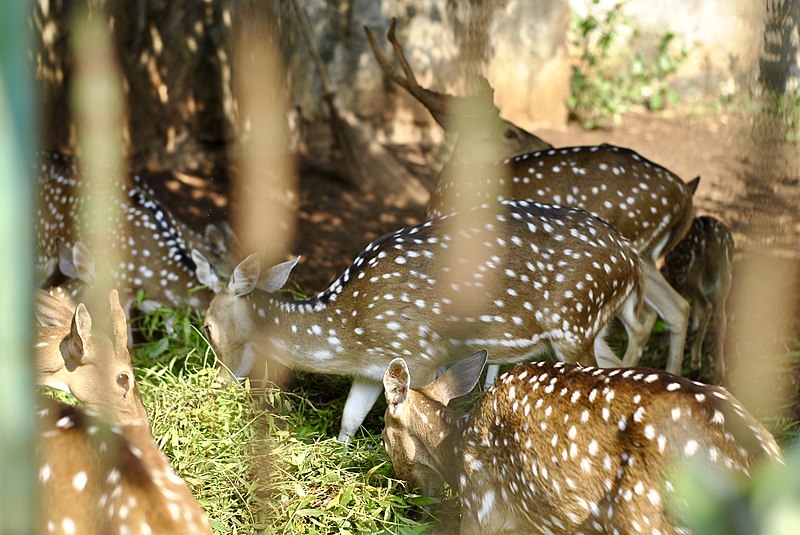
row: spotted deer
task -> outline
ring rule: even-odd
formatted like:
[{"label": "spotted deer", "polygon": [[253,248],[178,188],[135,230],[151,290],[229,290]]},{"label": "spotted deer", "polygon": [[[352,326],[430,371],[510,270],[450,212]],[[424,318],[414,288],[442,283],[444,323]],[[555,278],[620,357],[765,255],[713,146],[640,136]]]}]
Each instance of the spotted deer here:
[{"label": "spotted deer", "polygon": [[[670,329],[669,371],[680,374],[689,313],[688,303],[665,281],[655,265],[656,261],[673,247],[687,231],[693,217],[692,196],[698,180],[686,184],[673,173],[630,150],[609,145],[556,149],[543,140],[494,114],[479,111],[492,108],[490,87],[484,95],[457,98],[420,87],[395,33],[396,23],[393,19],[387,38],[402,69],[403,76],[397,73],[382,53],[373,32],[365,28],[374,55],[386,77],[402,87],[427,108],[445,130],[453,129],[448,115],[454,111],[476,115],[476,120],[463,122],[465,129],[459,132],[459,140],[448,163],[439,175],[428,206],[428,218],[454,210],[457,198],[460,209],[494,199],[522,199],[573,206],[583,209],[608,222],[633,244],[642,257],[647,278],[645,302],[663,317]],[[642,308],[642,318],[631,324],[621,317],[630,338],[624,359],[625,365],[636,365],[657,317],[647,308]],[[484,154],[504,155],[508,158],[501,163],[481,159]],[[487,381],[496,376],[497,366],[490,366]],[[462,135],[469,141],[462,144]]]},{"label": "spotted deer", "polygon": [[110,295],[113,341],[92,327],[92,319],[82,303],[73,310],[52,296],[39,290],[36,299],[35,359],[38,383],[70,391],[82,405],[81,409],[41,396],[39,401],[37,450],[39,461],[38,475],[42,505],[38,528],[39,533],[169,534],[176,533],[212,533],[205,514],[153,441],[145,408],[142,403],[127,347],[127,324],[115,290]]},{"label": "spotted deer", "polygon": [[[477,208],[395,231],[369,244],[328,288],[310,299],[294,302],[273,295],[285,282],[296,261],[289,261],[262,273],[258,256],[252,255],[236,267],[227,284],[215,274],[211,265],[199,254],[195,254],[199,280],[217,292],[206,313],[205,330],[221,363],[236,377],[260,377],[263,368],[254,364],[269,359],[293,369],[353,377],[339,437],[343,441],[354,434],[381,391],[381,378],[391,359],[403,355],[421,382],[432,380],[440,369],[471,348],[492,347],[494,362],[513,362],[534,357],[550,346],[562,361],[621,365],[603,338],[604,327],[615,314],[634,317],[639,302],[641,274],[638,256],[610,226],[582,211],[522,201],[506,201],[497,206]],[[455,295],[473,291],[475,296],[469,307],[457,306]],[[472,263],[473,256],[454,246],[460,236],[482,260]]]},{"label": "spotted deer", "polygon": [[[498,181],[503,190],[498,199],[517,198],[578,207],[607,222],[630,241],[641,257],[646,278],[644,301],[665,320],[670,330],[670,338],[667,371],[680,374],[689,313],[689,304],[664,278],[656,267],[657,260],[672,248],[687,232],[693,217],[692,195],[698,183],[697,179],[688,184],[666,169],[627,149],[610,145],[554,149],[520,155],[499,163],[478,167],[478,173],[486,176],[486,181]],[[623,360],[627,366],[636,366],[656,317],[650,308],[642,307],[642,317],[631,323],[622,318],[629,336],[628,346]],[[461,195],[459,183],[445,175],[440,178],[429,203],[429,214],[433,216],[450,211],[453,197]],[[473,203],[478,204],[489,200],[477,192]]]},{"label": "spotted deer", "polygon": [[712,319],[714,319],[713,337],[715,341],[715,382],[721,384],[725,377],[724,345],[727,322],[725,308],[731,284],[734,243],[730,230],[724,223],[710,216],[695,217],[688,233],[665,258],[662,273],[667,281],[682,295],[688,297],[691,303],[691,317],[690,326],[695,336],[690,350],[691,360],[691,370],[695,376],[701,372],[703,343],[706,337]]},{"label": "spotted deer", "polygon": [[625,533],[691,533],[667,505],[675,497],[673,481],[677,470],[691,460],[746,475],[761,457],[782,462],[781,452],[774,438],[723,388],[694,382],[662,371],[640,368],[606,369],[543,361],[518,365],[502,375],[468,412],[448,407],[449,401],[473,390],[488,356],[483,350],[457,363],[435,381],[415,390],[413,373],[403,358],[392,360],[383,379],[387,404],[383,442],[397,475],[431,494],[445,482],[460,496],[463,507],[460,533],[543,533],[552,534]]},{"label": "spotted deer", "polygon": [[[113,220],[104,222],[118,234],[115,246],[124,260],[117,266],[106,266],[101,255],[96,269],[110,271],[115,285],[122,290],[127,305],[131,302],[137,289],[144,289],[151,302],[169,305],[185,304],[203,309],[213,296],[198,284],[194,275],[195,267],[190,251],[194,248],[200,249],[218,262],[221,268],[228,272],[236,253],[236,239],[227,227],[208,226],[203,236],[178,219],[164,206],[156,200],[155,194],[139,175],[132,174],[130,184],[120,184],[126,198],[114,211]],[[38,284],[47,287],[64,283],[69,274],[58,268],[77,242],[86,240],[94,223],[87,220],[85,206],[91,192],[83,191],[84,181],[79,163],[70,156],[52,152],[42,152],[39,173],[39,205],[35,211],[37,252],[36,267]],[[70,291],[79,291],[80,285],[73,285]]]}]

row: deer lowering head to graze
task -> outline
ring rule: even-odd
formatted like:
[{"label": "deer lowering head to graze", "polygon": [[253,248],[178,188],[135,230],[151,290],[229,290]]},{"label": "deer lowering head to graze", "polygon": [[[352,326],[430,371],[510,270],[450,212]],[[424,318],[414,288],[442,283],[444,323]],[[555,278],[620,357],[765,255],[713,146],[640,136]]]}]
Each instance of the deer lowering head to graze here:
[{"label": "deer lowering head to graze", "polygon": [[694,339],[691,348],[691,370],[696,376],[701,372],[703,343],[712,319],[714,319],[713,337],[715,341],[715,382],[720,383],[725,379],[724,345],[726,329],[726,317],[725,308],[731,284],[734,243],[730,230],[724,223],[712,217],[703,216],[695,218],[688,233],[666,256],[662,272],[666,280],[680,293],[691,300],[691,329],[694,333]]},{"label": "deer lowering head to graze", "polygon": [[482,79],[482,89],[479,94],[465,97],[460,97],[444,94],[429,90],[420,86],[395,33],[397,20],[393,18],[387,36],[403,74],[399,74],[383,54],[375,36],[368,27],[364,27],[373,54],[386,77],[401,87],[427,108],[438,124],[448,132],[454,132],[453,114],[458,114],[460,118],[459,140],[453,152],[452,161],[464,163],[482,163],[471,149],[474,145],[470,143],[463,143],[464,137],[476,140],[484,147],[488,144],[490,153],[512,155],[551,148],[550,144],[527,131],[500,117],[500,112],[493,100],[493,90],[486,79]]},{"label": "deer lowering head to graze", "polygon": [[34,355],[38,383],[71,392],[83,407],[78,408],[45,398],[40,399],[37,442],[41,504],[38,533],[101,533],[105,534],[146,533],[211,533],[205,514],[154,443],[147,415],[136,384],[127,345],[127,324],[115,290],[110,295],[113,341],[92,326],[92,318],[82,304],[73,309],[40,290],[36,298],[35,350]]},{"label": "deer lowering head to graze", "polygon": [[[692,196],[698,182],[685,183],[675,174],[628,149],[609,145],[554,149],[516,156],[497,163],[481,166],[472,172],[478,180],[500,188],[499,198],[528,199],[580,208],[607,222],[631,242],[642,258],[647,280],[644,299],[665,320],[670,330],[670,342],[667,371],[680,374],[690,306],[666,281],[655,266],[657,259],[673,248],[689,229],[693,216]],[[457,198],[460,206],[488,202],[491,188],[463,189],[455,168],[442,174],[430,200],[429,215],[434,216],[451,211]],[[634,325],[624,321],[630,339],[624,359],[625,365],[636,365],[655,318],[652,312],[644,309],[645,314]],[[463,195],[472,195],[471,202],[463,200]]]},{"label": "deer lowering head to graze", "polygon": [[[353,435],[380,393],[383,372],[394,357],[405,357],[421,384],[434,378],[439,370],[470,349],[492,348],[494,362],[513,362],[532,358],[550,346],[562,361],[621,365],[601,335],[615,313],[634,318],[639,301],[641,276],[639,257],[611,227],[581,210],[511,200],[450,215],[390,233],[367,246],[329,288],[308,300],[293,302],[271,294],[284,285],[294,262],[283,263],[262,274],[258,257],[250,256],[237,267],[226,285],[199,254],[195,255],[200,280],[217,293],[206,314],[205,327],[210,341],[223,365],[237,377],[261,374],[263,361],[270,359],[293,369],[354,377],[344,413],[340,439]],[[459,297],[472,295],[470,302],[462,307]]]},{"label": "deer lowering head to graze", "polygon": [[780,462],[782,453],[772,435],[723,388],[701,384],[661,371],[640,368],[604,369],[543,361],[517,365],[499,378],[468,413],[448,407],[449,400],[470,392],[477,382],[487,357],[485,350],[457,363],[437,380],[421,388],[412,388],[413,374],[403,359],[392,360],[383,379],[387,404],[383,442],[398,476],[430,493],[446,483],[459,494],[463,507],[460,533],[537,533],[560,534],[595,533],[691,533],[667,503],[681,500],[674,494],[673,477],[689,461],[705,463],[734,473],[747,474],[762,456]]},{"label": "deer lowering head to graze", "polygon": [[[196,267],[189,252],[194,248],[200,249],[220,263],[222,269],[229,272],[231,257],[235,254],[230,245],[235,243],[235,237],[224,229],[209,225],[205,235],[201,235],[173,216],[169,210],[156,200],[154,193],[138,175],[132,175],[130,184],[119,184],[125,198],[112,212],[112,220],[100,223],[116,231],[115,256],[123,259],[119,265],[105,265],[102,255],[96,255],[98,263],[95,269],[111,273],[114,283],[124,294],[126,303],[132,301],[136,290],[144,289],[149,299],[167,305],[187,304],[199,308],[206,306],[212,295],[197,284],[194,272]],[[42,151],[39,172],[39,205],[36,211],[37,281],[43,286],[59,285],[64,281],[57,269],[65,251],[70,254],[77,241],[87,242],[93,225],[98,223],[87,220],[86,206],[91,194],[84,186],[84,179],[77,161],[67,155]]]}]

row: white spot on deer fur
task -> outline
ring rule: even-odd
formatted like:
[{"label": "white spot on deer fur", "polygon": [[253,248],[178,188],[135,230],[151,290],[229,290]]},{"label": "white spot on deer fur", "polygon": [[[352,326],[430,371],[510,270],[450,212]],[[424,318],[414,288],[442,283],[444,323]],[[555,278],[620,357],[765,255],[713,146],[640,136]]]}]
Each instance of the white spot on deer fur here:
[{"label": "white spot on deer fur", "polygon": [[669,391],[675,391],[681,388],[681,385],[678,383],[673,382],[673,383],[668,384],[666,388]]},{"label": "white spot on deer fur", "polygon": [[694,440],[688,440],[684,448],[684,452],[687,456],[691,456],[695,454],[696,453],[699,446],[699,444]]},{"label": "white spot on deer fur", "polygon": [[109,485],[115,485],[119,482],[121,473],[115,468],[109,472],[109,473],[106,480]]},{"label": "white spot on deer fur", "polygon": [[660,377],[656,374],[650,374],[645,377],[644,380],[647,383],[651,383],[657,380]]},{"label": "white spot on deer fur", "polygon": [[79,492],[83,491],[86,486],[88,481],[88,477],[86,472],[82,471],[76,473],[72,480],[72,484],[75,490]]},{"label": "white spot on deer fur", "polygon": [[56,427],[64,429],[67,428],[72,427],[74,424],[70,416],[65,416],[61,418],[55,423]]},{"label": "white spot on deer fur", "polygon": [[52,470],[49,464],[43,464],[39,471],[39,478],[42,483],[47,482],[52,474]]},{"label": "white spot on deer fur", "polygon": [[70,535],[76,533],[76,525],[74,521],[70,517],[66,517],[62,519],[61,526],[64,533]]},{"label": "white spot on deer fur", "polygon": [[494,493],[491,489],[484,494],[482,499],[481,506],[478,512],[478,520],[481,524],[487,516],[493,509],[495,497]]}]

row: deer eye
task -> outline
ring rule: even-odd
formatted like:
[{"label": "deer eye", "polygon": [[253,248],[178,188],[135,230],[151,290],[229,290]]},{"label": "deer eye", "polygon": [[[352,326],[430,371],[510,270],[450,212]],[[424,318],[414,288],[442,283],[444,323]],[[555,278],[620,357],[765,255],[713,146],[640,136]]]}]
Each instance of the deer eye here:
[{"label": "deer eye", "polygon": [[130,376],[126,373],[121,373],[116,377],[116,382],[119,386],[123,388],[128,389],[130,384]]}]

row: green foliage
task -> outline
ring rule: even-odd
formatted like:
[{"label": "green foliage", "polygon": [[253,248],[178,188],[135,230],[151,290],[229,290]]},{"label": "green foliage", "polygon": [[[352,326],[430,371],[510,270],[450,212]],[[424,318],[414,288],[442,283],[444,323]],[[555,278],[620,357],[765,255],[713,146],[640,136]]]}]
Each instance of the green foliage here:
[{"label": "green foliage", "polygon": [[786,465],[763,461],[752,472],[752,479],[736,479],[714,467],[699,463],[684,465],[675,481],[676,499],[671,504],[696,532],[711,535],[722,535],[760,533],[779,535],[800,533],[800,480],[797,476],[800,471],[800,448],[796,445],[785,450]]},{"label": "green foliage", "polygon": [[[639,51],[623,51],[620,44],[623,27],[632,34],[631,41],[635,41],[641,33],[622,12],[624,1],[619,1],[600,18],[591,13],[583,17],[573,11],[573,45],[582,51],[577,65],[572,65],[571,89],[567,104],[572,117],[582,122],[586,128],[607,127],[620,122],[622,116],[634,106],[643,105],[650,110],[659,110],[676,103],[678,96],[668,85],[670,76],[678,69],[688,55],[688,51],[683,47],[677,52],[673,51],[674,33],[666,32],[660,36],[656,49],[652,55],[644,54]],[[630,59],[626,65],[621,59],[629,55]],[[599,6],[599,0],[592,0],[592,6]]]}]

